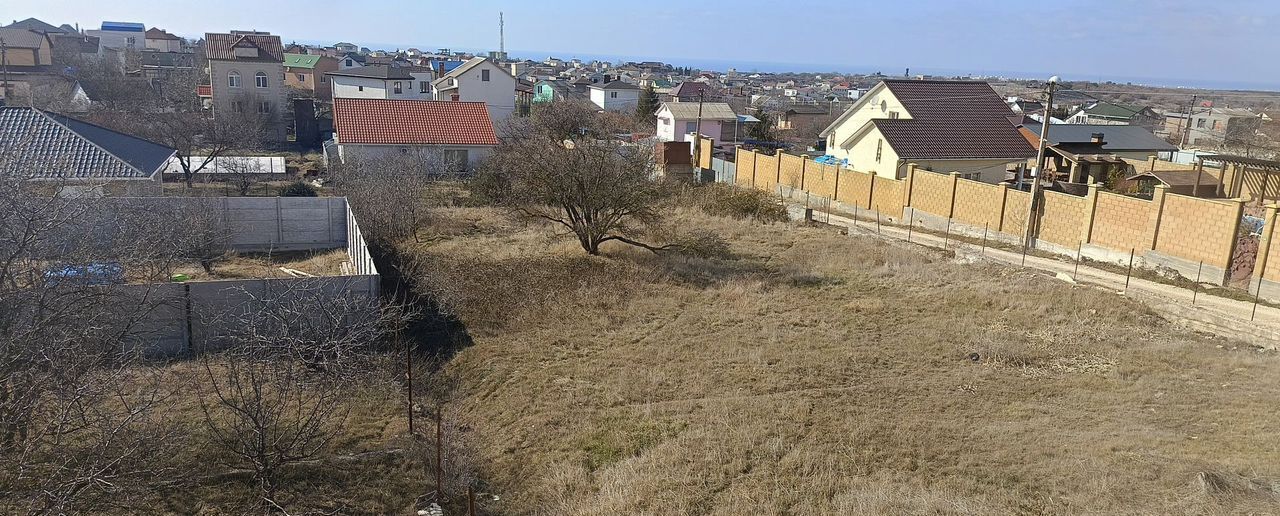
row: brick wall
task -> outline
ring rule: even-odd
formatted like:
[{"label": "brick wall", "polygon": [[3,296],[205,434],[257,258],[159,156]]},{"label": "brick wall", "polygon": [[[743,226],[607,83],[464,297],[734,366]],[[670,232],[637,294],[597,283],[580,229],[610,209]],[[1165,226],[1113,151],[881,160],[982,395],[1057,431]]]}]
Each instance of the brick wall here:
[{"label": "brick wall", "polygon": [[1153,208],[1152,202],[1107,192],[1099,192],[1095,209],[1094,222],[1090,242],[1121,251],[1136,249],[1139,255],[1148,248],[1151,242],[1149,223]]},{"label": "brick wall", "polygon": [[1005,187],[960,178],[956,183],[956,189],[953,212],[953,216],[957,221],[977,226],[986,226],[993,230],[999,230],[1003,209]]},{"label": "brick wall", "polygon": [[874,179],[874,175],[848,170],[841,170],[839,180],[837,196],[837,200],[843,203],[857,206],[863,209],[871,209],[871,201],[872,183]]},{"label": "brick wall", "polygon": [[943,217],[950,217],[953,193],[953,177],[946,175],[916,169],[909,198],[910,207]]},{"label": "brick wall", "polygon": [[755,161],[756,154],[750,151],[746,151],[739,147],[736,150],[735,167],[736,171],[735,178],[735,183],[740,186],[748,187],[752,187],[754,184],[753,174],[755,169]]},{"label": "brick wall", "polygon": [[779,161],[777,155],[771,156],[757,153],[756,158],[755,188],[770,191],[775,191],[778,177],[778,165]]},{"label": "brick wall", "polygon": [[805,189],[816,195],[834,199],[836,196],[837,175],[839,171],[837,167],[829,165],[818,164],[810,160],[805,160],[802,172]]},{"label": "brick wall", "polygon": [[1085,239],[1084,230],[1087,220],[1089,207],[1086,198],[1047,190],[1044,194],[1044,208],[1040,219],[1039,238],[1057,244],[1068,247],[1076,247]]},{"label": "brick wall", "polygon": [[1002,218],[1001,231],[1005,233],[1017,236],[1021,236],[1025,233],[1026,219],[1029,208],[1030,193],[1011,189],[1007,189]]},{"label": "brick wall", "polygon": [[[803,168],[806,160],[802,157],[789,154],[780,154],[781,164],[779,183],[794,188],[801,188],[803,185]],[[815,195],[818,193],[808,190]]]},{"label": "brick wall", "polygon": [[1154,250],[1196,262],[1203,261],[1207,264],[1224,268],[1229,266],[1230,256],[1236,236],[1236,230],[1240,217],[1238,204],[1234,202],[1202,199],[1174,194],[1166,194]]},{"label": "brick wall", "polygon": [[1261,245],[1254,272],[1261,272],[1264,278],[1271,281],[1280,281],[1280,228],[1277,228],[1277,210],[1273,207],[1267,207],[1266,224],[1262,233]]},{"label": "brick wall", "polygon": [[905,187],[905,181],[888,179],[877,176],[873,176],[871,208],[889,217],[901,217],[903,210],[903,191]]}]

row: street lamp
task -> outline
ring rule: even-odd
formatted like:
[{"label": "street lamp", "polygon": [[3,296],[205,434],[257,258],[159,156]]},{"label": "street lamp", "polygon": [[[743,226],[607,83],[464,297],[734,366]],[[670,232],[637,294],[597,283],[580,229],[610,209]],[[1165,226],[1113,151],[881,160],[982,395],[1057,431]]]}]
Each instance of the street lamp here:
[{"label": "street lamp", "polygon": [[1037,208],[1037,203],[1041,187],[1041,179],[1045,166],[1045,162],[1048,140],[1054,92],[1060,80],[1056,75],[1049,78],[1047,89],[1047,99],[1043,116],[1037,156],[1033,173],[1033,178],[1030,193],[1029,207],[1024,228],[1024,250],[1032,244],[1033,235],[1032,224]]}]

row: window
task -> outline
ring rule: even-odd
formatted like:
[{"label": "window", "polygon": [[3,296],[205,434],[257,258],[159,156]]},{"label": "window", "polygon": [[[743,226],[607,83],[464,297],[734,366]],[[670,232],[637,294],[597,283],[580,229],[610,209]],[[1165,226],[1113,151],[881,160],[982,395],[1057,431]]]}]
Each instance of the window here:
[{"label": "window", "polygon": [[130,47],[135,47],[136,45],[136,38],[134,37],[127,37],[127,46]]},{"label": "window", "polygon": [[1197,119],[1196,123],[1196,127],[1199,128],[1205,128],[1206,126],[1206,119],[1202,118],[1201,119]]},{"label": "window", "polygon": [[419,89],[420,93],[427,93],[429,89],[429,82],[427,81],[419,81]]},{"label": "window", "polygon": [[442,159],[448,172],[460,172],[465,170],[468,162],[468,150],[442,150]]},{"label": "window", "polygon": [[345,62],[345,66],[350,67],[354,66],[353,65],[353,60],[351,59],[346,59]]},{"label": "window", "polygon": [[241,84],[241,78],[238,72],[233,71],[228,74],[228,86],[232,88],[239,88]]},{"label": "window", "polygon": [[270,103],[266,101],[261,101],[258,105],[258,113],[262,114],[266,114],[270,113]]},{"label": "window", "polygon": [[486,82],[490,81],[490,70],[486,69],[482,70],[481,71],[481,80]]},{"label": "window", "polygon": [[697,131],[697,126],[696,122],[686,122],[685,134],[693,133]]},{"label": "window", "polygon": [[232,112],[239,113],[243,111],[242,103],[239,101],[232,101],[231,104]]},{"label": "window", "polygon": [[900,114],[896,111],[890,111],[889,114],[889,118],[892,119],[898,119]]},{"label": "window", "polygon": [[610,92],[610,98],[618,98],[618,92],[614,91],[615,92]]},{"label": "window", "polygon": [[329,80],[327,76],[328,75],[322,75],[321,78],[321,83],[326,84],[327,84]]},{"label": "window", "polygon": [[255,75],[255,84],[257,88],[266,88],[268,84],[268,80],[266,74],[262,72],[257,72]]},{"label": "window", "polygon": [[401,94],[403,93],[402,88],[402,82],[398,81],[396,81],[393,85],[393,90],[395,94]]},{"label": "window", "polygon": [[305,82],[307,80],[306,79],[305,75],[301,73],[297,73],[296,75],[297,81],[301,82]]},{"label": "window", "polygon": [[878,139],[877,143],[875,161],[879,164],[881,161],[882,154],[883,140],[882,139]]},{"label": "window", "polygon": [[362,86],[358,86],[358,91],[363,92],[364,90],[364,86],[360,85]]}]

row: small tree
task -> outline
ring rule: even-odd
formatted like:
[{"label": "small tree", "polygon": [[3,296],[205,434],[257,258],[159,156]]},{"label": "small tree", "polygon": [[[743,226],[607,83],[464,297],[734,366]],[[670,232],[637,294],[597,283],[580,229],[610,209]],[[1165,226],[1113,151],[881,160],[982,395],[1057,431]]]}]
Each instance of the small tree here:
[{"label": "small tree", "polygon": [[759,119],[759,122],[754,123],[748,130],[748,138],[762,142],[773,142],[777,140],[774,130],[774,124],[773,117],[761,108],[757,108],[754,114],[755,118]]},{"label": "small tree", "polygon": [[660,99],[654,87],[651,82],[641,93],[637,105],[635,116],[637,123],[647,126],[652,127],[656,124],[656,113],[660,106]]},{"label": "small tree", "polygon": [[240,196],[246,196],[264,172],[261,162],[257,159],[252,157],[221,159],[222,177],[235,187]]},{"label": "small tree", "polygon": [[338,192],[347,197],[361,225],[362,232],[366,239],[377,245],[388,245],[404,239],[415,237],[417,228],[421,227],[428,214],[425,198],[435,179],[457,177],[458,169],[437,151],[421,150],[399,154],[369,155],[348,154],[345,161],[332,167],[329,176]]}]

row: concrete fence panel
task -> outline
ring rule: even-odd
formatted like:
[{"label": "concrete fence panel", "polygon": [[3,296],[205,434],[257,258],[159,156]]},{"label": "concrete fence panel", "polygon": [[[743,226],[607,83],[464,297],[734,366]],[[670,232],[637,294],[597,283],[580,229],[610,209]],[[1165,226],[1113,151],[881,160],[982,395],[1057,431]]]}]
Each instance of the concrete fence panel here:
[{"label": "concrete fence panel", "polygon": [[754,175],[756,167],[756,160],[757,154],[738,147],[736,150],[736,168],[735,181],[737,185],[745,187],[755,187]]},{"label": "concrete fence panel", "polygon": [[902,216],[904,206],[903,201],[904,197],[905,181],[896,180],[873,176],[871,187],[871,208],[887,217],[898,218]]},{"label": "concrete fence panel", "polygon": [[977,226],[984,226],[996,231],[1000,229],[1006,187],[999,185],[994,185],[966,179],[959,179],[956,183],[956,190],[952,215],[957,221]]},{"label": "concrete fence panel", "polygon": [[1074,248],[1081,243],[1087,221],[1089,207],[1085,198],[1059,192],[1045,191],[1043,209],[1039,223],[1039,233],[1038,238],[1069,248]]},{"label": "concrete fence panel", "polygon": [[1202,262],[1218,268],[1225,268],[1230,265],[1231,255],[1240,222],[1240,203],[1236,201],[1203,199],[1174,194],[1165,194],[1164,207],[1155,241],[1155,251],[1196,263]]},{"label": "concrete fence panel", "polygon": [[954,192],[953,188],[955,179],[951,176],[917,169],[914,174],[909,195],[909,205],[915,209],[942,217],[950,217]]},{"label": "concrete fence panel", "polygon": [[766,155],[757,153],[755,165],[755,188],[770,191],[776,191],[776,187],[780,171],[779,166],[779,157],[776,155]]},{"label": "concrete fence panel", "polygon": [[[799,156],[788,154],[778,154],[781,161],[779,183],[792,188],[799,189],[805,189],[803,170],[807,160]],[[810,193],[817,194],[809,189]]]},{"label": "concrete fence panel", "polygon": [[1140,256],[1151,246],[1150,225],[1153,209],[1152,202],[1109,192],[1099,192],[1096,203],[1093,227],[1088,240],[1095,244],[1121,251],[1135,249]]},{"label": "concrete fence panel", "polygon": [[1030,193],[1006,188],[1000,231],[1020,237],[1025,234],[1026,220],[1030,206]]},{"label": "concrete fence panel", "polygon": [[816,163],[810,160],[805,160],[802,172],[805,189],[811,192],[815,195],[826,197],[832,199],[836,199],[837,189],[837,176],[839,169],[834,166]]},{"label": "concrete fence panel", "polygon": [[837,188],[836,200],[843,203],[856,206],[862,209],[872,209],[872,199],[874,175],[845,169],[841,169],[839,173]]}]

